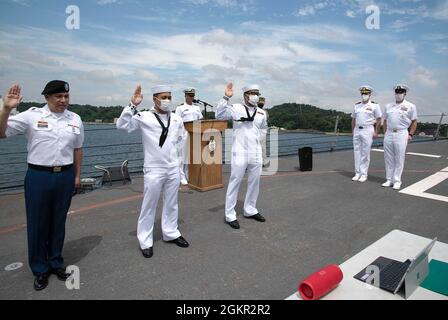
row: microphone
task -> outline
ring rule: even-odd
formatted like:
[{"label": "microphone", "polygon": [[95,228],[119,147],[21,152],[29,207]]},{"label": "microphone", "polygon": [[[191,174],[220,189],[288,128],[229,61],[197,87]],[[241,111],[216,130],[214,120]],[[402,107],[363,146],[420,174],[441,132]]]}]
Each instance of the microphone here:
[{"label": "microphone", "polygon": [[204,101],[198,99],[194,99],[193,102],[194,103],[201,103],[206,106],[214,107],[214,106]]}]

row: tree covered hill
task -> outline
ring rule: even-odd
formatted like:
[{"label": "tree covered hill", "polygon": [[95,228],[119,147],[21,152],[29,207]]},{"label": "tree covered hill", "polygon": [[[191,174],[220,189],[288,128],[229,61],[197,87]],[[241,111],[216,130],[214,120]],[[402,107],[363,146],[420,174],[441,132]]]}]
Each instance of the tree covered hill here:
[{"label": "tree covered hill", "polygon": [[275,106],[268,110],[269,116],[269,123],[271,126],[275,126],[289,130],[302,129],[307,129],[328,132],[333,132],[334,130],[336,118],[339,116],[339,123],[338,127],[340,132],[351,132],[351,118],[350,114],[333,110],[322,109],[311,105],[291,103],[286,103],[284,104]]},{"label": "tree covered hill", "polygon": [[[313,130],[325,132],[334,132],[336,117],[339,116],[338,131],[344,133],[351,132],[351,114],[333,110],[322,109],[311,105],[291,103],[285,103],[268,109],[269,115],[269,126],[274,126],[291,130],[301,129],[308,130]],[[69,110],[78,114],[84,122],[94,122],[101,119],[104,123],[113,123],[114,119],[119,117],[124,106],[99,107],[88,105],[80,105],[74,104],[69,106]],[[437,123],[423,123],[419,122],[417,132],[426,132],[430,134],[435,131],[437,127]],[[32,107],[42,107],[44,103],[28,102],[22,102],[17,109],[20,113]],[[448,136],[448,124],[441,125],[440,136]],[[207,112],[207,118],[210,119],[214,118],[214,112]]]},{"label": "tree covered hill", "polygon": [[[95,122],[95,120],[101,120],[106,123],[113,123],[114,118],[118,118],[123,110],[123,106],[99,107],[88,105],[84,105],[72,104],[69,106],[69,110],[78,114],[84,122]],[[45,105],[42,103],[29,102],[21,103],[17,109],[20,113],[32,107],[41,107]]]}]

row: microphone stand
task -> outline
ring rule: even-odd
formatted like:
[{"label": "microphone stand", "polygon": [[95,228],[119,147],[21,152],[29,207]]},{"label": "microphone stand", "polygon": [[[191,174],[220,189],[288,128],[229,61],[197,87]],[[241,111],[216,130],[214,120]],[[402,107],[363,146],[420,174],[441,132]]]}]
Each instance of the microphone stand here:
[{"label": "microphone stand", "polygon": [[204,101],[197,99],[192,101],[195,103],[199,103],[203,104],[204,108],[204,113],[205,111],[204,118],[206,121],[207,119],[207,106],[211,106],[209,107],[214,108],[214,106]]}]

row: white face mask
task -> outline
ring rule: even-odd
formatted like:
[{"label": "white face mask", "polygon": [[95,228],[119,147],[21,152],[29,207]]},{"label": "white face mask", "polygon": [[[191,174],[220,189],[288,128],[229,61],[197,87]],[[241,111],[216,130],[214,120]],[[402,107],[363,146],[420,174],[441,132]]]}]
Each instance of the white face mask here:
[{"label": "white face mask", "polygon": [[160,103],[159,107],[162,111],[166,112],[171,111],[172,107],[172,103],[171,100],[165,99],[167,100],[161,100],[157,98],[156,98]]},{"label": "white face mask", "polygon": [[395,96],[396,102],[400,102],[404,101],[405,96],[406,95],[402,93],[400,94],[395,94]]},{"label": "white face mask", "polygon": [[257,95],[250,95],[249,98],[249,103],[254,106],[257,106],[259,101],[259,96]]},{"label": "white face mask", "polygon": [[369,101],[370,97],[370,95],[368,94],[363,94],[362,97],[362,101],[365,102]]}]

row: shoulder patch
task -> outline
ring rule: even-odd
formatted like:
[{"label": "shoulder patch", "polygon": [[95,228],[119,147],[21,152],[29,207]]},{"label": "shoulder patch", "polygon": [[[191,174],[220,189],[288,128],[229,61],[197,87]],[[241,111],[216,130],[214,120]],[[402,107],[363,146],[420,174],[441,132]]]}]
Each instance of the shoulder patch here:
[{"label": "shoulder patch", "polygon": [[357,102],[356,105],[363,103],[361,102]]}]

